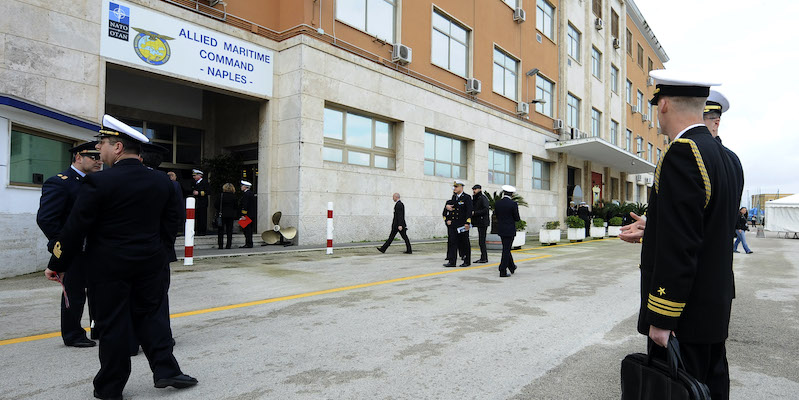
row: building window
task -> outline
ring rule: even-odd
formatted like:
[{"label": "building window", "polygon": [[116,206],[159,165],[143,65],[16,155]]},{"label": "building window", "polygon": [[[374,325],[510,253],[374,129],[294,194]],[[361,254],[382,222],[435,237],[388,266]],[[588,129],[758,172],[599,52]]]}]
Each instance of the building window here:
[{"label": "building window", "polygon": [[323,160],[328,161],[386,169],[395,169],[394,130],[393,123],[370,117],[332,108],[324,108],[324,137]]},{"label": "building window", "polygon": [[619,15],[612,8],[611,13],[611,33],[613,38],[618,39],[619,37]]},{"label": "building window", "polygon": [[646,102],[647,104],[647,116],[649,121],[652,121],[653,117],[653,105],[648,102]]},{"label": "building window", "polygon": [[450,178],[466,178],[466,144],[464,141],[427,131],[425,134],[425,154],[424,171],[425,175],[436,176]]},{"label": "building window", "polygon": [[540,159],[533,158],[532,171],[532,188],[542,190],[550,190],[550,163]]},{"label": "building window", "polygon": [[643,138],[640,136],[639,135],[636,139],[636,153],[640,158],[643,154]]},{"label": "building window", "polygon": [[643,94],[639,89],[637,92],[637,97],[636,104],[638,108],[638,111],[642,113],[644,112],[643,103],[644,105],[643,98]]},{"label": "building window", "polygon": [[567,49],[568,55],[574,59],[579,62],[580,61],[581,37],[581,33],[572,25],[568,23],[568,36],[567,40],[568,42]]},{"label": "building window", "polygon": [[648,143],[647,146],[647,159],[649,162],[653,162],[653,147],[652,143]]},{"label": "building window", "polygon": [[600,80],[601,78],[602,58],[602,54],[599,50],[592,46],[592,75]]},{"label": "building window", "polygon": [[508,184],[509,185],[515,185],[515,155],[511,153],[493,148],[489,148],[489,155],[488,178],[489,183],[500,185]]},{"label": "building window", "polygon": [[68,150],[73,147],[74,141],[44,134],[12,125],[10,143],[9,178],[10,184],[27,185],[40,185],[47,179],[68,168],[71,163],[71,155]]},{"label": "building window", "polygon": [[639,67],[643,68],[643,64],[644,54],[643,47],[642,47],[639,42],[637,46],[638,51],[637,56],[637,62]]},{"label": "building window", "polygon": [[647,67],[647,74],[653,70],[653,62],[651,58],[648,58]]},{"label": "building window", "polygon": [[432,50],[431,59],[434,64],[448,70],[465,78],[467,71],[467,58],[469,53],[468,46],[468,31],[437,11],[433,11],[433,16]]},{"label": "building window", "polygon": [[518,7],[518,0],[503,0],[507,5],[514,9]]},{"label": "building window", "polygon": [[628,55],[632,56],[632,47],[633,37],[632,33],[628,28],[626,31],[626,50],[628,54]]},{"label": "building window", "polygon": [[493,91],[515,100],[517,99],[517,81],[518,61],[512,58],[495,47],[494,52],[493,77]]},{"label": "building window", "polygon": [[618,94],[619,87],[618,83],[619,77],[619,70],[615,65],[611,65],[611,88],[612,92]]},{"label": "building window", "polygon": [[626,101],[628,104],[632,104],[632,84],[630,80],[626,80]]},{"label": "building window", "polygon": [[591,126],[591,133],[592,137],[599,137],[601,134],[601,112],[596,109],[592,108],[591,119],[592,117]]},{"label": "building window", "polygon": [[579,129],[580,125],[580,99],[579,99],[570,93],[568,93],[567,102],[567,116],[566,114],[567,122],[566,120],[568,126]]},{"label": "building window", "polygon": [[553,95],[554,91],[554,83],[543,77],[540,74],[536,76],[536,99],[543,99],[545,103],[535,103],[536,111],[553,118],[553,109],[554,99]]},{"label": "building window", "polygon": [[618,134],[619,124],[616,120],[611,120],[610,133],[610,141],[612,145],[618,145]]},{"label": "building window", "polygon": [[554,18],[554,7],[544,0],[537,0],[536,29],[552,40],[554,40],[554,26],[553,22]]},{"label": "building window", "polygon": [[395,12],[396,4],[395,0],[340,0],[336,2],[336,19],[337,19],[353,27],[393,43],[394,41]]},{"label": "building window", "polygon": [[659,147],[657,150],[656,148],[656,155],[657,157],[656,162],[659,163],[662,155],[662,151]]},{"label": "building window", "polygon": [[628,129],[627,131],[626,129],[625,146],[625,150],[629,152],[631,152],[632,131]]},{"label": "building window", "polygon": [[168,152],[163,156],[164,163],[171,164],[182,165],[188,167],[199,165],[202,159],[202,153],[203,131],[199,129],[152,122],[139,120],[126,119],[122,118],[121,120],[136,130],[144,134],[152,142],[168,149]]},{"label": "building window", "polygon": [[602,17],[602,1],[600,0],[592,0],[592,10],[595,15],[600,18]]}]

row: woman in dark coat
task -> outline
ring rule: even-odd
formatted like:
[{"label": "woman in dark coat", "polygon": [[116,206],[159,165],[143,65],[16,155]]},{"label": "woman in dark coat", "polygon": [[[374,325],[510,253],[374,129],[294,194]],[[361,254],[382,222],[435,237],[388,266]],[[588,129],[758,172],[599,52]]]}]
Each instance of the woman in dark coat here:
[{"label": "woman in dark coat", "polygon": [[230,249],[231,247],[233,224],[238,217],[238,204],[236,199],[234,186],[230,183],[225,183],[223,186],[223,191],[217,199],[215,203],[215,207],[217,211],[217,216],[221,215],[221,219],[222,223],[218,225],[218,248],[223,249],[223,234],[227,233],[226,249]]}]

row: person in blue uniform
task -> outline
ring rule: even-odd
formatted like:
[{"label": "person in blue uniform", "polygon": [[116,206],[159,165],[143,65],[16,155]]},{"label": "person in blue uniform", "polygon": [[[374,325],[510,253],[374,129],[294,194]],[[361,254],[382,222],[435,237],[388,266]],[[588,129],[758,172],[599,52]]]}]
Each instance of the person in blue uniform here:
[{"label": "person in blue uniform", "polygon": [[253,248],[253,231],[255,228],[257,222],[256,201],[255,195],[251,189],[252,185],[250,182],[242,180],[241,183],[242,196],[240,200],[240,209],[241,219],[248,217],[252,220],[247,226],[242,229],[245,237],[245,244],[239,248]]},{"label": "person in blue uniform", "polygon": [[377,247],[377,250],[384,253],[393,241],[398,232],[405,242],[406,248],[405,254],[412,254],[412,248],[407,233],[407,224],[405,220],[405,210],[404,205],[400,199],[400,193],[394,193],[392,198],[395,203],[391,231],[389,237],[382,246]]},{"label": "person in blue uniform", "polygon": [[516,221],[520,221],[520,217],[517,203],[511,199],[512,195],[516,192],[516,188],[509,185],[502,185],[503,197],[495,203],[494,211],[497,221],[497,232],[501,239],[502,243],[502,250],[501,261],[499,267],[500,277],[509,277],[508,271],[512,274],[516,271],[516,266],[513,260],[511,252],[512,243],[516,233]]},{"label": "person in blue uniform", "polygon": [[87,176],[66,222],[50,250],[54,256],[44,274],[49,280],[57,280],[64,272],[68,274],[74,258],[80,253],[85,241],[85,263],[87,268],[91,301],[99,337],[100,368],[94,379],[94,397],[104,399],[120,399],[131,370],[128,337],[133,332],[148,359],[156,388],[172,387],[185,388],[196,384],[197,380],[183,373],[172,353],[173,343],[169,327],[159,315],[168,283],[168,272],[164,267],[168,258],[166,248],[174,245],[178,218],[174,203],[174,190],[165,173],[146,168],[139,159],[141,144],[149,142],[146,136],[106,114],[96,147],[107,169]]},{"label": "person in blue uniform", "polygon": [[475,263],[488,263],[486,240],[487,232],[490,220],[489,213],[489,202],[487,197],[482,191],[481,185],[475,184],[472,189],[473,193],[472,204],[473,202],[472,226],[478,228],[478,245],[481,252],[481,256]]},{"label": "person in blue uniform", "polygon": [[455,179],[453,186],[453,195],[452,197],[453,205],[446,205],[445,209],[451,212],[449,216],[451,220],[446,220],[448,232],[447,261],[449,261],[442,266],[447,267],[455,267],[459,252],[463,259],[463,263],[458,267],[466,267],[471,265],[469,235],[469,230],[471,227],[471,217],[473,209],[472,201],[471,197],[463,192],[464,182]]},{"label": "person in blue uniform", "polygon": [[657,84],[654,96],[650,103],[658,106],[658,117],[662,130],[672,141],[656,167],[643,236],[641,263],[641,299],[638,323],[638,332],[647,336],[653,345],[651,355],[665,359],[665,349],[669,336],[674,335],[679,339],[686,370],[696,378],[709,386],[713,400],[729,398],[729,377],[725,343],[728,333],[734,288],[731,235],[733,231],[743,185],[743,172],[740,165],[720,142],[714,139],[703,120],[703,111],[712,83],[687,80],[665,70],[650,71]]},{"label": "person in blue uniform", "polygon": [[194,181],[192,184],[192,195],[195,199],[195,234],[198,236],[205,236],[207,232],[207,211],[209,202],[208,197],[210,193],[208,181],[204,177],[204,172],[198,169],[192,169],[192,177]]},{"label": "person in blue uniform", "polygon": [[[102,167],[99,151],[95,150],[96,141],[81,144],[69,150],[72,155],[70,168],[46,180],[43,185],[39,209],[37,213],[37,224],[48,239],[49,247],[55,242],[73,206],[83,179],[89,174],[99,171]],[[87,285],[85,268],[82,257],[78,256],[74,258],[70,273],[64,276],[63,283],[66,296],[61,295],[61,336],[65,345],[73,347],[92,347],[97,344],[86,337],[86,333],[81,324],[86,298]],[[92,312],[89,306],[89,313],[91,318]]]}]

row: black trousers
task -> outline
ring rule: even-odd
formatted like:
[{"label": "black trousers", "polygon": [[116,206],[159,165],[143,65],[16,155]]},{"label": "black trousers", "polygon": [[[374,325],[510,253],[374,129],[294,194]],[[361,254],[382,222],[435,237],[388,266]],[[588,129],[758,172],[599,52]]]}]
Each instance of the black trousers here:
[{"label": "black trousers", "polygon": [[584,230],[585,228],[585,236],[586,238],[590,238],[590,219],[583,219],[583,220],[585,223]]},{"label": "black trousers", "polygon": [[405,229],[401,230],[401,231],[396,228],[398,227],[392,227],[392,229],[388,239],[381,247],[384,252],[390,245],[393,241],[398,232],[403,239],[405,243],[407,252],[411,252],[412,250],[410,242]]},{"label": "black trousers", "polygon": [[226,249],[231,247],[233,227],[234,219],[230,218],[222,218],[222,224],[218,228],[218,247],[221,249],[223,246],[223,238],[226,233],[226,237],[227,235]]},{"label": "black trousers", "polygon": [[253,232],[256,221],[253,219],[244,229],[243,227],[243,231],[245,238],[245,245],[251,247],[253,246]]},{"label": "black trousers", "polygon": [[502,248],[501,259],[499,267],[499,272],[503,275],[507,275],[507,269],[515,265],[514,263],[511,251],[514,236],[500,236],[502,243]]},{"label": "black trousers", "polygon": [[94,386],[97,393],[104,397],[120,396],[129,377],[131,369],[130,356],[130,333],[134,333],[136,339],[140,344],[147,358],[155,380],[171,377],[181,374],[179,366],[172,353],[173,343],[168,317],[163,318],[165,295],[168,285],[169,270],[161,268],[156,271],[125,278],[92,283],[89,292],[94,305],[96,324],[95,328],[98,332],[100,368],[94,379]]},{"label": "black trousers", "polygon": [[[61,297],[61,334],[63,342],[68,345],[82,339],[86,339],[86,333],[81,324],[84,308],[87,298],[87,283],[86,269],[81,263],[78,256],[78,260],[72,264],[68,271],[64,274],[63,283],[69,302],[69,309],[66,304],[63,293]],[[91,320],[92,314],[91,307],[89,313]]]},{"label": "black trousers", "polygon": [[[730,384],[725,342],[708,344],[685,343],[680,341],[680,348],[682,357],[685,364],[686,371],[698,380],[706,384],[711,392],[711,398],[714,400],[725,400],[729,399]],[[655,344],[648,338],[650,353],[655,357],[666,360],[666,349]]]},{"label": "black trousers", "polygon": [[459,253],[461,257],[464,257],[464,263],[469,264],[471,263],[470,258],[471,249],[469,239],[469,231],[465,231],[462,233],[457,233],[457,229],[463,225],[458,226],[448,225],[448,237],[447,258],[451,264],[456,263]]},{"label": "black trousers", "polygon": [[478,242],[481,253],[480,259],[487,260],[487,255],[486,238],[487,234],[488,226],[479,226],[475,228],[479,229],[478,230]]},{"label": "black trousers", "polygon": [[202,202],[198,201],[196,202],[195,217],[195,231],[196,235],[205,235],[207,232],[207,210],[208,206],[207,200]]}]

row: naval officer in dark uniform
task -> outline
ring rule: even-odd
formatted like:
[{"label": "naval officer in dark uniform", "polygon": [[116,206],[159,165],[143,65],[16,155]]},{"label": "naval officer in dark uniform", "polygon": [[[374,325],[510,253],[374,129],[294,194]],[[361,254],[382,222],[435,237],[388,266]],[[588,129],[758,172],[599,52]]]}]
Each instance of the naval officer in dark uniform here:
[{"label": "naval officer in dark uniform", "polygon": [[472,187],[473,193],[472,204],[473,202],[472,226],[478,228],[478,243],[481,253],[481,257],[474,263],[488,263],[486,242],[487,232],[490,220],[489,211],[489,202],[487,197],[482,191],[481,185],[476,184]]},{"label": "naval officer in dark uniform", "polygon": [[405,219],[405,210],[404,205],[400,199],[400,193],[394,193],[392,198],[395,203],[394,210],[394,216],[392,222],[391,232],[388,239],[386,241],[382,246],[377,247],[377,250],[384,253],[393,241],[398,232],[405,242],[406,248],[405,254],[412,254],[412,248],[407,233],[407,225]]},{"label": "naval officer in dark uniform", "polygon": [[205,236],[207,232],[207,216],[209,189],[208,181],[204,177],[204,172],[198,169],[192,169],[192,177],[194,181],[192,184],[192,194],[195,199],[195,232],[197,236]]},{"label": "naval officer in dark uniform", "polygon": [[251,189],[252,185],[250,182],[242,180],[241,183],[242,196],[240,200],[240,208],[241,218],[248,217],[252,220],[247,226],[242,229],[245,237],[245,244],[239,248],[253,248],[253,231],[255,227],[257,215],[256,212],[256,197]]},{"label": "naval officer in dark uniform", "polygon": [[[42,194],[40,200],[40,207],[37,213],[37,224],[48,239],[48,248],[52,247],[58,236],[72,208],[78,193],[82,180],[89,174],[100,171],[102,164],[99,152],[95,148],[97,141],[84,143],[69,150],[72,155],[72,162],[70,168],[48,179],[42,186]],[[69,274],[65,274],[63,281],[65,296],[61,295],[61,335],[65,345],[73,347],[92,347],[97,344],[86,337],[86,333],[81,323],[86,297],[87,284],[85,267],[81,255],[74,257]],[[90,318],[92,313],[90,308]]]},{"label": "naval officer in dark uniform", "polygon": [[494,213],[497,218],[497,233],[500,237],[502,242],[502,250],[501,261],[499,267],[500,277],[509,277],[508,269],[512,275],[516,269],[511,252],[512,242],[516,235],[516,221],[520,220],[518,205],[512,198],[513,194],[517,191],[515,187],[508,185],[502,185],[503,195],[501,199],[496,201]]},{"label": "naval officer in dark uniform", "polygon": [[107,169],[88,176],[80,189],[78,197],[65,225],[51,249],[53,257],[45,275],[53,281],[70,268],[72,259],[80,252],[85,239],[86,244],[85,257],[89,282],[89,290],[100,343],[99,348],[100,369],[94,379],[94,397],[105,399],[120,399],[131,370],[128,337],[133,331],[149,362],[156,388],[194,386],[198,380],[183,374],[172,352],[173,343],[169,327],[158,314],[165,296],[168,277],[164,267],[167,259],[165,248],[174,244],[178,218],[174,202],[174,190],[166,175],[143,166],[139,159],[141,143],[149,142],[144,135],[106,114],[99,136],[98,150]]},{"label": "naval officer in dark uniform", "polygon": [[687,371],[709,386],[713,400],[729,398],[729,375],[725,347],[734,292],[731,234],[734,230],[735,216],[741,197],[743,171],[724,147],[714,138],[703,122],[702,113],[711,83],[685,80],[665,70],[657,70],[650,73],[657,83],[654,97],[650,103],[658,106],[658,117],[662,130],[672,141],[658,164],[654,177],[654,186],[650,196],[641,257],[641,300],[637,330],[659,346],[653,346],[652,355],[665,358],[665,349],[669,336],[674,335],[678,338]]},{"label": "naval officer in dark uniform", "polygon": [[470,253],[469,232],[471,225],[471,216],[473,211],[472,198],[467,194],[463,193],[464,182],[455,179],[453,187],[452,205],[449,204],[445,206],[446,210],[450,211],[449,221],[445,215],[448,232],[447,263],[443,264],[444,267],[455,267],[459,252],[463,258],[463,262],[459,267],[466,267],[471,265]]}]

